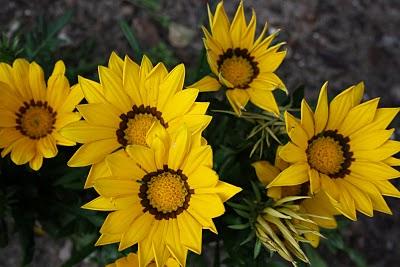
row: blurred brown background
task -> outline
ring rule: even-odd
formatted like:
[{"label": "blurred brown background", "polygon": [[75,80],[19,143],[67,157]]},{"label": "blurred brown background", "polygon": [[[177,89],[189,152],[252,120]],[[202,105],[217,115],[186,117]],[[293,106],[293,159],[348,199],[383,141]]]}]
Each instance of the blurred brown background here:
[{"label": "blurred brown background", "polygon": [[[260,29],[267,20],[271,29],[282,29],[279,39],[287,42],[288,55],[278,72],[290,90],[304,83],[308,97],[315,98],[322,83],[329,79],[331,91],[336,92],[362,80],[366,82],[367,98],[381,96],[383,106],[400,106],[400,0],[333,0],[329,1],[307,0],[288,1],[278,0],[245,0],[245,4],[248,14],[253,7],[257,13],[257,21]],[[28,0],[12,1],[0,0],[0,31],[10,35],[18,29],[26,31],[34,24],[38,16],[53,18],[61,15],[67,10],[71,9],[75,12],[72,20],[58,36],[65,41],[66,49],[78,49],[89,42],[96,44],[92,50],[93,61],[105,62],[111,51],[117,51],[119,55],[132,54],[118,24],[119,19],[124,18],[135,32],[142,48],[151,54],[167,56],[170,66],[183,61],[188,66],[196,66],[199,52],[202,48],[200,25],[206,22],[206,1],[194,0],[141,0],[123,1],[101,0]],[[361,216],[359,221],[352,224],[345,232],[346,242],[364,256],[369,266],[400,266],[400,202],[389,200],[394,216],[387,216],[379,213],[372,219]],[[37,242],[39,246],[35,256],[35,263],[31,266],[56,266],[68,256],[69,242],[55,242],[43,236]],[[17,266],[19,251],[15,241],[8,248],[0,250],[0,266],[12,267]],[[347,255],[334,255],[323,250],[322,256],[326,256],[329,266],[353,266]],[[236,8],[238,1],[224,1],[230,15]]]}]

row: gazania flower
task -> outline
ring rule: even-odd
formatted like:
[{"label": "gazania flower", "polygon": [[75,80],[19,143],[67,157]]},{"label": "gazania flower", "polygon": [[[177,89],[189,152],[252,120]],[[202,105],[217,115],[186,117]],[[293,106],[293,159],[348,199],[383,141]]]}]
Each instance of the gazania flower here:
[{"label": "gazania flower", "polygon": [[68,165],[74,167],[93,165],[84,188],[93,186],[94,178],[109,175],[104,160],[105,156],[116,150],[124,148],[129,145],[146,145],[145,139],[148,131],[154,122],[158,122],[171,133],[175,131],[184,122],[194,134],[201,131],[210,123],[211,117],[204,115],[208,107],[208,103],[195,102],[199,90],[193,88],[182,90],[185,76],[185,69],[183,64],[176,66],[169,74],[163,64],[159,63],[154,67],[147,57],[143,57],[140,67],[127,57],[123,60],[114,53],[112,53],[107,67],[99,66],[100,83],[79,77],[79,82],[88,104],[78,105],[77,108],[85,120],[71,124],[62,130],[63,135],[75,141],[83,144],[69,160]]},{"label": "gazania flower", "polygon": [[[109,264],[105,267],[139,267],[139,260],[137,254],[133,253],[129,253],[126,257],[121,258],[115,261],[115,263]],[[179,265],[173,258],[169,258],[165,264],[164,266],[167,267],[179,267]],[[153,262],[149,264],[145,267],[154,267],[158,266]]]},{"label": "gazania flower", "polygon": [[212,219],[223,214],[225,210],[223,203],[242,189],[218,180],[218,176],[212,169],[212,152],[210,146],[202,144],[200,135],[193,136],[185,126],[180,127],[174,135],[170,135],[160,124],[154,124],[147,136],[147,146],[137,145],[128,145],[125,150],[120,150],[107,157],[106,160],[112,176],[96,179],[94,186],[100,197],[85,205],[84,208],[98,210],[111,211],[100,230],[101,236],[96,245],[101,245],[119,242],[119,250],[123,250],[138,243],[139,266],[145,266],[154,260],[158,266],[163,266],[171,255],[178,261],[181,266],[185,266],[185,262],[188,249],[196,253],[201,254],[202,238],[202,229],[208,229],[216,233],[216,229]]},{"label": "gazania flower", "polygon": [[[321,191],[313,195],[310,195],[308,182],[302,184],[291,186],[272,187],[267,190],[267,195],[271,198],[277,201],[285,197],[294,196],[309,196],[309,198],[305,198],[297,201],[301,211],[316,223],[310,224],[306,222],[307,226],[319,232],[318,226],[325,228],[332,229],[336,228],[337,224],[334,215],[338,213],[334,207],[333,207],[325,193]],[[289,166],[288,162],[283,161],[279,156],[280,147],[278,147],[274,165],[266,161],[259,161],[252,164],[255,169],[258,179],[266,186],[273,181],[276,176]],[[320,235],[316,235],[312,233],[305,233],[304,236],[315,248],[319,245]]]},{"label": "gazania flower", "polygon": [[365,86],[361,83],[347,89],[337,96],[328,105],[327,92],[327,83],[322,87],[314,114],[304,99],[301,108],[301,120],[297,119],[288,113],[285,114],[287,131],[291,141],[283,147],[279,154],[282,159],[293,165],[283,170],[267,187],[298,185],[309,181],[311,193],[315,193],[321,190],[326,193],[334,207],[350,219],[356,220],[356,210],[373,217],[373,210],[392,214],[382,195],[400,197],[400,193],[388,180],[398,177],[400,173],[391,166],[399,166],[399,160],[392,156],[400,151],[400,142],[389,140],[393,133],[394,129],[386,129],[398,112],[399,108],[377,108],[379,99],[374,99],[360,104]]},{"label": "gazania flower", "polygon": [[28,163],[32,169],[37,170],[42,166],[43,158],[51,158],[56,156],[58,152],[57,145],[73,146],[76,143],[67,139],[59,134],[59,130],[69,123],[80,120],[80,114],[73,112],[76,106],[80,102],[83,97],[81,90],[75,87],[71,88],[65,75],[65,66],[62,61],[58,61],[55,65],[53,72],[46,85],[44,74],[42,68],[34,62],[30,63],[23,59],[18,59],[14,61],[12,66],[4,63],[0,63],[0,148],[3,148],[1,156],[4,157],[11,152],[11,160],[18,165]]},{"label": "gazania flower", "polygon": [[204,91],[218,91],[223,85],[226,89],[226,95],[234,111],[239,115],[245,107],[249,100],[254,104],[264,110],[279,114],[279,109],[272,93],[274,89],[279,88],[286,91],[285,86],[278,76],[274,73],[282,62],[286,54],[286,51],[279,51],[283,43],[276,44],[270,47],[271,43],[277,34],[276,32],[266,38],[264,37],[268,27],[266,25],[259,37],[255,41],[256,17],[254,10],[250,22],[247,24],[244,13],[243,2],[240,3],[232,22],[229,21],[223,6],[223,2],[219,2],[214,15],[209,8],[209,21],[211,33],[203,27],[204,36],[204,44],[207,51],[207,60],[212,71],[218,78],[216,79],[210,76],[205,77],[192,86]]},{"label": "gazania flower", "polygon": [[299,244],[301,242],[308,242],[304,237],[305,234],[312,234],[318,236],[320,233],[311,226],[316,224],[300,211],[300,207],[292,202],[293,201],[301,199],[305,197],[286,197],[275,202],[273,206],[265,208],[263,212],[257,217],[255,226],[257,238],[260,240],[261,244],[271,251],[277,253],[286,260],[292,262],[295,266],[295,257],[307,263],[310,261],[302,250]]}]

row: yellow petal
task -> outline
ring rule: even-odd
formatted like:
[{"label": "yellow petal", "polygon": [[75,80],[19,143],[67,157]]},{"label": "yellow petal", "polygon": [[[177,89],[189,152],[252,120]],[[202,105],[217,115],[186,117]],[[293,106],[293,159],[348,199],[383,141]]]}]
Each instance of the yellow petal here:
[{"label": "yellow petal", "polygon": [[364,126],[365,126],[373,121],[378,104],[380,98],[376,98],[356,106],[350,110],[340,126],[338,130],[342,135],[348,136],[355,132]]},{"label": "yellow petal", "polygon": [[100,81],[104,89],[104,95],[106,99],[116,107],[123,113],[124,113],[130,110],[132,106],[128,96],[123,89],[122,81],[122,77],[119,77],[113,73],[110,69],[100,66],[99,69],[99,75]]},{"label": "yellow petal", "polygon": [[190,187],[194,189],[205,187],[213,187],[217,184],[218,180],[218,176],[216,172],[208,167],[202,166],[200,166],[193,172],[189,175],[188,176],[188,182]]},{"label": "yellow petal", "polygon": [[338,129],[350,110],[354,105],[353,93],[355,89],[355,86],[351,86],[351,87],[345,90],[335,97],[331,102],[329,108],[330,112],[328,122],[326,128],[327,129],[334,130]]},{"label": "yellow petal", "polygon": [[257,59],[259,63],[259,67],[261,72],[275,72],[279,66],[280,66],[283,61],[285,57],[287,52],[286,51],[282,51],[278,52],[270,51],[261,56],[260,55]]},{"label": "yellow petal", "polygon": [[240,89],[231,89],[226,91],[226,95],[230,104],[235,112],[237,114],[240,116],[242,110],[244,110],[246,105],[249,100],[249,95],[246,90]]},{"label": "yellow petal", "polygon": [[388,181],[371,181],[378,189],[381,193],[382,195],[394,197],[400,197],[400,191],[392,184]]},{"label": "yellow petal", "polygon": [[344,179],[352,184],[358,188],[362,191],[367,193],[370,198],[371,199],[374,210],[375,210],[389,214],[392,214],[390,210],[382,196],[380,192],[373,183],[370,182],[362,179],[359,179],[351,175],[347,175]]},{"label": "yellow petal", "polygon": [[223,2],[221,2],[217,5],[216,10],[213,18],[213,22],[211,26],[210,24],[212,34],[220,43],[224,50],[228,50],[227,49],[232,47],[232,42],[228,33],[229,31],[230,25],[229,20],[227,16],[223,6]]},{"label": "yellow petal", "polygon": [[11,144],[18,139],[22,137],[21,133],[14,128],[2,128],[4,129],[0,129],[0,148],[3,148]]},{"label": "yellow petal", "polygon": [[[68,80],[65,76],[61,75],[53,75],[49,77],[47,91],[47,98],[48,102],[53,109],[58,110],[61,105],[65,102],[68,96],[70,90],[70,86]],[[79,91],[81,90],[78,87]],[[82,96],[83,98],[83,93]]]},{"label": "yellow petal", "polygon": [[190,110],[196,99],[199,91],[196,89],[186,89],[184,90],[179,92],[174,95],[167,103],[163,112],[163,116],[164,120],[168,122],[169,121],[179,116],[183,115]]},{"label": "yellow petal", "polygon": [[[12,69],[6,67],[1,69],[7,73],[7,79],[13,79],[17,88],[18,88],[21,95],[24,99],[32,99],[32,93],[30,89],[28,76],[29,76],[29,63],[27,60],[23,59],[17,59],[13,62],[13,66]],[[11,83],[6,81],[7,85]],[[3,63],[2,66],[6,66]]]},{"label": "yellow petal", "polygon": [[37,143],[37,147],[44,157],[45,158],[51,158],[56,156],[58,152],[55,139],[50,135],[47,136],[39,139]]},{"label": "yellow petal", "polygon": [[349,192],[347,191],[347,187],[342,184],[340,180],[339,180],[335,182],[340,192],[339,198],[339,202],[335,205],[334,203],[334,205],[342,214],[348,218],[353,221],[357,220],[356,214],[356,210],[354,200],[351,196]]},{"label": "yellow petal", "polygon": [[355,161],[351,163],[350,168],[351,174],[358,178],[369,180],[385,180],[400,177],[400,172],[384,163],[380,162],[360,161]]},{"label": "yellow petal", "polygon": [[310,107],[307,102],[303,99],[301,103],[301,124],[306,132],[310,140],[314,135],[314,122],[313,113]]},{"label": "yellow petal", "polygon": [[242,36],[243,36],[240,41],[240,47],[242,47],[246,48],[250,51],[251,47],[252,48],[254,41],[255,34],[257,22],[256,21],[256,15],[254,9],[252,11],[252,16],[247,28]]},{"label": "yellow petal", "polygon": [[280,171],[280,170],[267,161],[258,161],[251,164],[255,169],[257,177],[262,184],[266,186],[277,176],[279,175]]},{"label": "yellow petal", "polygon": [[332,204],[335,204],[335,200],[336,202],[339,200],[339,196],[340,192],[337,185],[336,184],[331,178],[324,174],[320,173],[319,176],[320,174],[321,189],[330,197]]},{"label": "yellow petal", "polygon": [[119,242],[122,236],[122,234],[102,234],[98,240],[97,241],[95,245],[96,246],[105,245],[114,243]]},{"label": "yellow petal", "polygon": [[33,62],[29,65],[29,83],[31,90],[33,98],[36,101],[45,99],[46,93],[46,87],[43,70],[37,63]]},{"label": "yellow petal", "polygon": [[88,123],[96,125],[100,125],[109,127],[118,128],[120,121],[119,116],[120,114],[112,112],[113,111],[109,109],[110,105],[106,103],[96,103],[92,104],[86,104],[78,105],[77,108],[82,115]]},{"label": "yellow petal", "polygon": [[176,66],[165,78],[161,84],[159,89],[160,93],[158,97],[157,109],[163,111],[168,104],[174,97],[178,92],[182,91],[184,81],[185,77],[185,69],[183,64],[179,64],[181,65]]},{"label": "yellow petal", "polygon": [[60,131],[62,135],[71,140],[81,143],[87,143],[99,140],[116,138],[116,129],[114,128],[107,127],[94,125],[89,123],[85,121],[79,121],[71,123]]},{"label": "yellow petal", "polygon": [[7,110],[0,110],[0,127],[4,127],[9,128],[7,127],[13,128],[17,125],[16,121],[17,117],[14,113]]},{"label": "yellow petal", "polygon": [[102,160],[97,163],[94,163],[91,167],[84,186],[84,189],[86,189],[94,186],[94,183],[96,179],[102,177],[106,177],[111,176],[111,173],[105,161],[106,160]]},{"label": "yellow petal", "polygon": [[279,152],[279,156],[284,160],[287,162],[293,163],[300,162],[307,162],[307,159],[305,151],[294,144],[290,142],[287,143],[287,144],[283,146]]},{"label": "yellow petal", "polygon": [[130,196],[131,195],[138,194],[140,185],[137,181],[133,180],[123,180],[116,177],[111,176],[106,178],[100,178],[95,181],[94,187],[101,196],[108,197]]},{"label": "yellow petal", "polygon": [[327,91],[327,87],[328,83],[326,82],[325,82],[320,91],[320,92],[317,105],[314,116],[315,128],[315,134],[317,134],[324,130],[328,120],[328,115],[329,111],[328,104]]},{"label": "yellow petal", "polygon": [[126,147],[126,151],[133,160],[138,164],[139,164],[139,167],[146,171],[148,173],[154,171],[158,170],[157,169],[155,162],[154,151],[150,148],[138,145],[130,145]]},{"label": "yellow petal", "polygon": [[132,207],[128,209],[119,210],[109,213],[102,226],[100,230],[100,233],[105,234],[116,234],[125,232],[127,228],[128,228],[139,212],[141,212],[141,208],[138,204],[137,207]]},{"label": "yellow petal", "polygon": [[286,169],[281,172],[267,187],[268,188],[275,186],[287,186],[298,185],[308,181],[309,180],[308,173],[309,166],[306,164],[302,163],[298,163],[290,166]]},{"label": "yellow petal", "polygon": [[193,88],[195,88],[199,90],[201,92],[207,92],[218,91],[221,87],[221,85],[218,80],[208,75],[198,81],[188,87]]},{"label": "yellow petal", "polygon": [[[153,225],[154,220],[154,216],[147,212],[146,212],[134,220],[133,222],[128,229],[123,235],[120,243],[119,248],[120,251],[125,249],[143,240],[148,234],[150,230]],[[137,211],[141,213],[141,210]],[[135,215],[133,213],[132,217]]]},{"label": "yellow petal", "polygon": [[168,123],[169,132],[172,133],[177,131],[181,126],[181,125],[185,124],[190,132],[192,133],[201,132],[208,126],[212,119],[212,116],[204,115],[184,115],[182,116],[177,118],[169,122]]},{"label": "yellow petal", "polygon": [[203,217],[206,218],[213,218],[221,216],[225,211],[225,209],[223,203],[217,194],[204,194],[200,195],[196,194],[192,194],[190,199],[190,203],[188,211],[192,210],[193,209]]},{"label": "yellow petal", "polygon": [[168,223],[168,231],[166,231],[166,244],[174,258],[178,261],[181,266],[185,266],[186,263],[187,249],[183,247],[181,243],[179,229],[177,220],[169,220]]},{"label": "yellow petal", "polygon": [[392,135],[394,131],[394,129],[390,130],[377,130],[369,132],[364,134],[354,135],[350,136],[350,140],[349,145],[350,143],[351,150],[355,151],[362,150],[371,150],[376,149],[378,148],[388,140]]},{"label": "yellow petal", "polygon": [[20,165],[24,164],[31,160],[35,155],[37,153],[36,150],[36,142],[29,139],[30,138],[23,137],[12,144],[11,159],[15,164]]},{"label": "yellow petal", "polygon": [[229,33],[234,44],[240,44],[242,37],[243,32],[244,34],[246,27],[247,29],[246,21],[244,13],[243,2],[240,2],[240,3],[236,11],[234,18],[230,27]]},{"label": "yellow petal", "polygon": [[384,144],[380,146],[375,149],[367,150],[353,150],[354,156],[354,158],[358,159],[362,159],[372,161],[382,161],[394,155],[400,151],[400,142],[398,141],[389,140],[384,143]]},{"label": "yellow petal", "polygon": [[308,136],[305,130],[304,129],[295,117],[290,114],[289,112],[285,111],[284,115],[286,124],[286,129],[289,136],[292,142],[300,148],[304,150],[304,151],[307,149],[308,145]]},{"label": "yellow petal", "polygon": [[56,117],[55,126],[56,129],[60,129],[69,124],[73,122],[79,121],[81,119],[81,115],[77,112],[70,112],[66,113],[61,113]]},{"label": "yellow petal", "polygon": [[280,113],[279,108],[273,95],[272,92],[263,90],[259,90],[252,88],[247,89],[247,90],[249,94],[251,102],[260,108],[273,113],[278,117]]},{"label": "yellow petal", "polygon": [[36,171],[40,169],[43,163],[43,156],[37,153],[29,162],[29,166],[34,170]]},{"label": "yellow petal", "polygon": [[113,51],[109,59],[108,66],[115,74],[122,76],[123,67],[123,63],[124,63],[122,59]]},{"label": "yellow petal", "polygon": [[157,105],[159,103],[158,99],[160,94],[160,85],[164,80],[168,73],[167,69],[166,68],[163,63],[158,63],[151,71],[148,75],[145,82],[145,85],[147,89],[147,97],[148,105],[153,107],[155,106],[161,110]]},{"label": "yellow petal", "polygon": [[351,196],[354,200],[357,210],[370,217],[374,216],[373,215],[373,208],[371,200],[368,195],[363,192],[353,185],[345,180],[340,180],[343,187],[344,185]]},{"label": "yellow petal", "polygon": [[187,212],[185,211],[182,213],[177,217],[180,235],[181,243],[185,246],[190,250],[198,254],[201,254],[202,234],[202,229],[201,225]]},{"label": "yellow petal", "polygon": [[106,163],[110,170],[112,175],[123,178],[136,180],[142,178],[146,174],[135,162],[127,153],[125,150],[120,150],[111,154],[106,157]]},{"label": "yellow petal", "polygon": [[311,168],[309,169],[310,187],[310,191],[312,194],[317,193],[320,189],[321,185],[319,173],[315,170]]},{"label": "yellow petal", "polygon": [[129,95],[132,102],[134,104],[139,107],[142,103],[142,100],[139,88],[139,73],[140,67],[133,61],[127,56],[125,56],[123,68],[123,75],[122,79],[124,88],[126,93]]},{"label": "yellow petal", "polygon": [[168,164],[169,168],[176,170],[180,169],[182,167],[184,159],[185,159],[187,154],[189,150],[190,142],[190,134],[185,126],[183,126],[177,133],[173,140],[171,142],[168,159]]},{"label": "yellow petal", "polygon": [[121,146],[115,139],[105,139],[103,140],[96,141],[89,143],[83,144],[75,153],[68,162],[68,166],[73,167],[78,167],[87,166],[91,164],[97,163],[104,159],[106,155],[111,153]]},{"label": "yellow petal", "polygon": [[84,96],[80,86],[77,84],[73,86],[72,86],[70,90],[68,95],[61,106],[60,106],[59,110],[60,114],[62,112],[72,112],[76,107],[82,100]]},{"label": "yellow petal", "polygon": [[102,103],[106,102],[105,98],[104,97],[103,87],[98,83],[80,76],[78,76],[78,81],[85,98],[90,104],[95,103]]}]

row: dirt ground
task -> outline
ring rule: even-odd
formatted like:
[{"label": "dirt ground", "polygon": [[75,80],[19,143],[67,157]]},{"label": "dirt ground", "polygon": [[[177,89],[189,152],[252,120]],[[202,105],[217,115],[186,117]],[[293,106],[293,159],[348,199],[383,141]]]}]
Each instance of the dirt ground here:
[{"label": "dirt ground", "polygon": [[[271,30],[281,29],[280,39],[287,42],[288,55],[278,72],[290,90],[301,84],[305,85],[307,95],[314,98],[324,81],[329,80],[331,91],[338,91],[360,81],[365,81],[368,99],[380,95],[383,106],[400,106],[400,0],[333,0],[329,1],[307,0],[290,1],[274,0],[245,0],[248,14],[254,8],[257,13],[257,20],[259,28],[268,20]],[[183,62],[188,66],[196,66],[198,55],[202,47],[200,25],[206,22],[206,1],[194,0],[159,1],[155,0],[110,1],[104,0],[88,1],[66,0],[26,0],[12,1],[0,0],[0,30],[10,34],[20,26],[28,30],[38,16],[53,17],[59,16],[69,9],[74,11],[72,22],[60,32],[68,47],[78,47],[92,39],[96,44],[92,58],[102,61],[109,56],[111,51],[116,51],[121,55],[132,53],[118,25],[118,19],[124,18],[134,30],[142,47],[159,49],[162,42],[172,53],[172,61]],[[400,266],[400,201],[390,201],[394,216],[389,216],[378,214],[373,219],[361,217],[359,221],[352,224],[345,234],[346,242],[362,254],[365,258],[369,266]],[[33,266],[44,266],[43,258],[54,263],[46,266],[56,266],[60,261],[60,252],[65,245],[64,241],[58,243],[45,239],[38,248]],[[0,250],[0,266],[12,267],[17,265],[19,251],[14,243],[5,249]],[[353,266],[347,257],[333,257],[326,254],[330,266]],[[232,13],[239,1],[225,1],[228,10]],[[48,247],[52,247],[50,254]]]}]

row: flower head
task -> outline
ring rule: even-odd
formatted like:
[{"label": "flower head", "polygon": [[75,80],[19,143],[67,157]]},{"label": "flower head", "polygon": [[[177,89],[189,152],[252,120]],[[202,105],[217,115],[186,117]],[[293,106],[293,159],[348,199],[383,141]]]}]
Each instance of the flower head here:
[{"label": "flower head", "polygon": [[379,99],[374,99],[360,104],[364,90],[364,85],[360,83],[345,90],[337,96],[328,105],[327,90],[327,83],[322,86],[315,112],[314,113],[304,99],[301,106],[301,120],[297,119],[288,113],[285,114],[287,131],[291,141],[281,149],[279,156],[292,165],[280,173],[268,186],[270,188],[278,186],[292,186],[309,182],[311,193],[322,191],[326,194],[333,205],[341,213],[352,220],[356,220],[356,209],[368,216],[373,216],[373,209],[390,214],[390,210],[382,196],[400,197],[400,193],[388,180],[400,176],[399,172],[391,166],[399,166],[399,160],[393,157],[400,149],[400,143],[390,139],[395,129],[386,129],[398,112],[399,108],[377,108]]},{"label": "flower head", "polygon": [[83,98],[81,90],[74,85],[71,89],[65,74],[65,65],[61,60],[56,63],[53,71],[46,84],[42,68],[35,62],[30,63],[23,59],[16,59],[11,66],[5,63],[0,63],[0,148],[4,148],[0,156],[4,157],[11,152],[11,160],[18,165],[28,163],[32,169],[37,170],[42,166],[43,158],[51,158],[56,156],[58,152],[57,145],[72,146],[76,143],[60,135],[59,130],[69,123],[80,120],[80,115],[74,111],[75,107]]},{"label": "flower head", "polygon": [[86,182],[85,187],[91,187],[97,177],[110,175],[103,158],[116,150],[125,148],[129,145],[146,145],[146,134],[155,121],[172,133],[176,131],[182,123],[185,123],[192,133],[201,132],[209,123],[212,117],[205,115],[209,103],[195,102],[199,90],[191,88],[183,90],[185,71],[183,64],[177,66],[171,72],[167,71],[164,65],[160,63],[154,66],[145,55],[140,66],[127,57],[123,60],[114,53],[112,53],[107,67],[99,66],[100,83],[79,77],[79,82],[88,104],[77,105],[77,108],[85,120],[71,124],[62,130],[63,135],[75,141],[83,144],[68,162],[69,166],[84,166],[93,165]]},{"label": "flower head", "polygon": [[[302,184],[291,186],[282,186],[272,187],[267,189],[267,195],[274,200],[277,201],[285,197],[296,196],[309,196],[306,198],[297,200],[296,203],[300,207],[300,211],[304,213],[306,218],[307,217],[316,222],[312,224],[305,222],[302,224],[306,224],[311,228],[318,232],[319,231],[318,226],[325,228],[332,229],[338,227],[334,216],[338,212],[332,205],[324,192],[319,192],[315,194],[311,194],[309,188],[309,181]],[[252,164],[255,169],[258,179],[266,186],[271,182],[285,169],[291,165],[279,157],[279,151],[283,148],[280,146],[277,151],[274,165],[273,165],[267,161],[258,161]],[[306,233],[304,235],[307,240],[315,247],[319,246],[320,234]]]},{"label": "flower head", "polygon": [[226,95],[234,111],[239,115],[245,107],[249,100],[254,104],[262,109],[279,114],[279,109],[272,93],[272,91],[278,88],[286,91],[285,85],[274,72],[282,62],[286,54],[286,51],[279,51],[283,43],[270,46],[277,33],[277,32],[265,38],[265,34],[267,30],[266,25],[259,37],[255,40],[256,20],[256,16],[254,10],[250,22],[247,24],[244,12],[243,2],[240,3],[232,22],[230,22],[224,9],[222,0],[217,6],[214,14],[209,10],[209,21],[211,32],[203,27],[204,36],[204,44],[207,51],[207,59],[212,72],[218,77],[218,81],[209,75],[192,85],[202,91],[217,91],[222,86],[226,87]]},{"label": "flower head", "polygon": [[216,229],[212,219],[223,214],[225,210],[223,203],[242,189],[218,180],[218,176],[212,169],[212,152],[210,146],[202,144],[201,134],[193,135],[186,126],[182,126],[173,134],[169,134],[161,124],[157,123],[153,125],[148,134],[146,140],[147,146],[137,145],[128,145],[125,150],[120,150],[108,156],[106,162],[111,172],[111,176],[97,179],[94,183],[94,187],[100,196],[83,207],[90,209],[111,211],[100,230],[101,236],[98,241],[97,245],[119,242],[120,251],[138,243],[138,253],[140,266],[145,266],[154,260],[158,266],[163,266],[170,256],[174,257],[181,266],[185,266],[186,253],[188,249],[196,253],[201,253],[202,235],[202,229],[208,229],[216,233]]}]

